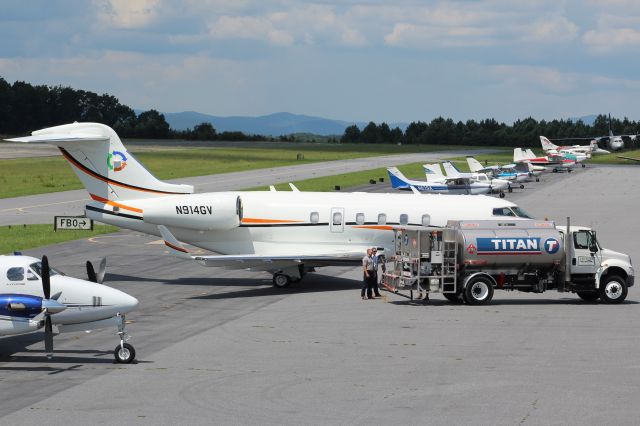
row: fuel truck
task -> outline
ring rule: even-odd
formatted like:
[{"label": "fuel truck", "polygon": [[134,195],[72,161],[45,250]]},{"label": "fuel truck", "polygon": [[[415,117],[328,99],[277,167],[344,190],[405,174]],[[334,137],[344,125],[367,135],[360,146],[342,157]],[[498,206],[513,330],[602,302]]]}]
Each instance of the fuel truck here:
[{"label": "fuel truck", "polygon": [[628,288],[634,286],[634,271],[630,256],[601,247],[597,240],[595,231],[587,227],[571,226],[568,218],[566,227],[556,226],[553,221],[515,220],[451,221],[443,228],[416,226],[395,226],[395,253],[389,257],[382,278],[382,286],[395,293],[408,290],[412,299],[416,290],[421,298],[422,294],[439,293],[452,302],[462,302],[472,305],[485,305],[492,300],[495,290],[506,290],[539,293],[551,290],[575,293],[585,301],[594,302],[598,300],[610,304],[622,303],[627,296]]}]

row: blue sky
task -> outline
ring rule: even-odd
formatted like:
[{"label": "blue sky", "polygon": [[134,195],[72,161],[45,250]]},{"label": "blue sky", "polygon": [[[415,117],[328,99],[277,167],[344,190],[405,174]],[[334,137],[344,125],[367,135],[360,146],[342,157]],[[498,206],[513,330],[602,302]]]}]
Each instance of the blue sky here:
[{"label": "blue sky", "polygon": [[0,75],[9,81],[22,80],[35,84],[64,85],[113,95],[134,108],[174,112],[191,110],[218,115],[259,115],[283,111],[356,121],[396,121],[429,120],[440,115],[462,120],[491,117],[508,122],[530,116],[540,119],[562,118],[609,112],[618,117],[640,118],[640,2],[636,0],[528,1],[405,1],[347,0],[343,1],[101,0],[77,0],[17,1],[0,1]]}]

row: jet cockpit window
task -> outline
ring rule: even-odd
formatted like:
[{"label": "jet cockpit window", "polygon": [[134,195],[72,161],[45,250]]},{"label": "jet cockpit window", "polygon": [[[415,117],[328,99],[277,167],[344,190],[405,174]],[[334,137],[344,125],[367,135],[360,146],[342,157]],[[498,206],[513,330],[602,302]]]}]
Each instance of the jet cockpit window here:
[{"label": "jet cockpit window", "polygon": [[29,269],[27,271],[27,280],[30,281],[35,281],[39,280],[39,278],[35,273],[33,270]]},{"label": "jet cockpit window", "polygon": [[516,216],[514,212],[508,207],[503,207],[501,208],[494,208],[493,211],[493,216],[509,216],[511,217]]},{"label": "jet cockpit window", "polygon": [[7,279],[10,281],[22,281],[24,280],[25,272],[23,267],[12,267],[14,268],[9,268],[7,272]]},{"label": "jet cockpit window", "polygon": [[363,225],[365,222],[365,217],[364,213],[357,213],[356,216],[356,224],[359,225]]},{"label": "jet cockpit window", "polygon": [[515,207],[511,207],[511,209],[515,214],[518,217],[530,219],[532,219],[532,217],[521,208],[516,206]]},{"label": "jet cockpit window", "polygon": [[[36,262],[29,265],[32,270],[39,276],[43,275],[42,274],[41,262]],[[59,275],[64,275],[64,274],[50,267],[50,276]]]}]

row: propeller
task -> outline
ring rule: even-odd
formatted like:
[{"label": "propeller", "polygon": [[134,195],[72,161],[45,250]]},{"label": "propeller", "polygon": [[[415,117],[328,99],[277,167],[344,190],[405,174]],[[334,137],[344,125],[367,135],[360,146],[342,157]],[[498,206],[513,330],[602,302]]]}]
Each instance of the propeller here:
[{"label": "propeller", "polygon": [[106,269],[106,258],[102,258],[100,262],[97,274],[94,268],[92,263],[89,261],[86,262],[86,265],[88,280],[92,282],[101,284],[104,280]]},{"label": "propeller", "polygon": [[[45,301],[43,301],[44,307],[44,320],[45,324],[44,328],[45,338],[45,352],[50,360],[53,356],[53,334],[51,318],[51,312],[49,311],[56,310],[53,306],[49,307],[48,306],[51,294],[50,281],[50,269],[47,256],[46,255],[41,258],[41,274],[44,297]],[[59,292],[55,295],[59,297]]]}]

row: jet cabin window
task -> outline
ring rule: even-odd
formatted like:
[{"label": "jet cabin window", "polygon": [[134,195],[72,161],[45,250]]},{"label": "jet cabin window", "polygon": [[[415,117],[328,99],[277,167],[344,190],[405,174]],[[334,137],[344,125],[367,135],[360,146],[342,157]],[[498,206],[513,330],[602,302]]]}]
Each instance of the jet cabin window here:
[{"label": "jet cabin window", "polygon": [[317,212],[311,212],[310,215],[310,222],[314,224],[317,224],[319,221],[319,213]]},{"label": "jet cabin window", "polygon": [[400,216],[399,223],[402,225],[407,225],[409,221],[408,214],[401,214]]},{"label": "jet cabin window", "polygon": [[333,220],[333,225],[337,225],[338,226],[342,224],[342,213],[338,212],[334,212],[332,222]]},{"label": "jet cabin window", "polygon": [[24,273],[24,268],[20,267],[12,267],[14,268],[10,268],[7,272],[7,279],[10,281],[23,281],[24,279],[25,271]]},{"label": "jet cabin window", "polygon": [[363,225],[365,222],[365,217],[364,213],[357,213],[356,216],[356,224],[359,225]]},{"label": "jet cabin window", "polygon": [[378,223],[379,225],[383,225],[386,224],[387,219],[386,214],[382,213],[381,212],[378,216]]}]

